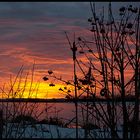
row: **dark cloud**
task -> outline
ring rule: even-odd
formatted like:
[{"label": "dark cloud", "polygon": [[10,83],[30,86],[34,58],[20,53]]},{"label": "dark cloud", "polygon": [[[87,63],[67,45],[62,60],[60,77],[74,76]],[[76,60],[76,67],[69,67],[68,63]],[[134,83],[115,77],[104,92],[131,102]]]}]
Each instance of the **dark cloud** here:
[{"label": "dark cloud", "polygon": [[24,19],[33,20],[31,19],[36,18],[40,16],[45,16],[46,14],[45,15],[46,11],[45,8],[41,8],[45,6],[45,5],[38,3],[20,2],[4,2],[0,4],[0,17],[3,18],[19,19]]},{"label": "dark cloud", "polygon": [[[3,18],[10,18],[26,19],[30,20],[35,19],[42,17],[47,17],[66,18],[87,18],[90,14],[91,13],[90,8],[90,3],[88,2],[1,2],[0,7],[0,17]],[[127,5],[131,4],[135,6],[137,6],[140,4],[137,2],[112,2],[112,6],[114,11],[115,11],[121,6]],[[106,10],[109,2],[96,2],[95,1],[97,10],[101,9],[104,6]]]},{"label": "dark cloud", "polygon": [[70,2],[4,2],[0,4],[0,17],[3,18],[10,18],[26,19],[30,20],[39,18],[45,16],[55,17],[72,18],[82,18],[86,16],[88,16],[89,12],[90,11],[86,9],[89,8],[89,4],[86,2],[82,3]]}]

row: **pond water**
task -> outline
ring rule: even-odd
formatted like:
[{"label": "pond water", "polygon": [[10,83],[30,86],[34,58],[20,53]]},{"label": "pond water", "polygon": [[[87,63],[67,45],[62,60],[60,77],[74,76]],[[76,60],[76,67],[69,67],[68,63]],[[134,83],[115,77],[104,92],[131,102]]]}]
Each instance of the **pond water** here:
[{"label": "pond water", "polygon": [[[5,119],[9,119],[21,114],[25,115],[29,115],[39,120],[45,119],[51,117],[57,117],[62,119],[66,121],[73,119],[75,116],[75,104],[73,103],[29,103],[19,102],[15,103],[11,102],[6,103],[1,102],[0,105],[0,109],[3,110],[3,116]],[[97,121],[101,121],[103,118],[100,116],[102,115],[106,120],[106,114],[108,118],[108,115],[111,108],[106,104],[108,103],[96,103],[96,108],[94,103],[89,103],[89,110],[88,114],[89,118],[89,121],[93,121],[93,120]],[[87,110],[86,112],[87,108],[86,103],[79,103],[78,106],[78,115],[79,121],[83,121],[86,120]],[[115,114],[114,114],[118,122],[121,123],[122,121],[122,108],[121,103],[117,103],[116,105],[115,103]],[[130,119],[133,115],[133,113],[134,103],[130,102],[132,103],[127,103],[127,108]]]}]

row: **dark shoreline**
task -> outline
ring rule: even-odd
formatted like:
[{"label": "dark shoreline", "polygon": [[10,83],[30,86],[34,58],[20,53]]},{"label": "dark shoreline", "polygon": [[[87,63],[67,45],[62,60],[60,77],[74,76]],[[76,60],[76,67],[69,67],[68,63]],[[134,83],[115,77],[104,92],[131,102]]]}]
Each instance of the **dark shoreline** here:
[{"label": "dark shoreline", "polygon": [[[0,99],[0,102],[36,102],[40,103],[40,102],[44,103],[42,102],[55,103],[65,103],[69,102],[67,103],[82,102],[122,102],[122,99],[121,98],[111,99],[96,98],[92,99],[76,99],[78,100],[74,99],[67,99],[61,98],[53,99],[55,98],[51,99],[47,99],[33,98],[6,98],[4,99]],[[134,98],[127,98],[126,97],[125,102],[134,102],[137,100]],[[139,101],[140,103],[140,98]]]}]

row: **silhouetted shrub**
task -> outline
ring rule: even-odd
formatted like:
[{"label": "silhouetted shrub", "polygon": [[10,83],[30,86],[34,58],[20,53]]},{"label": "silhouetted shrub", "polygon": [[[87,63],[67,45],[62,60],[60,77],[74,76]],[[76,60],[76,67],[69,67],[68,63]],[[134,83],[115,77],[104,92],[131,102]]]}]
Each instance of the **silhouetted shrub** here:
[{"label": "silhouetted shrub", "polygon": [[11,122],[14,123],[28,122],[32,123],[36,123],[38,121],[36,119],[31,116],[27,115],[20,115],[16,116],[15,118],[13,118]]}]

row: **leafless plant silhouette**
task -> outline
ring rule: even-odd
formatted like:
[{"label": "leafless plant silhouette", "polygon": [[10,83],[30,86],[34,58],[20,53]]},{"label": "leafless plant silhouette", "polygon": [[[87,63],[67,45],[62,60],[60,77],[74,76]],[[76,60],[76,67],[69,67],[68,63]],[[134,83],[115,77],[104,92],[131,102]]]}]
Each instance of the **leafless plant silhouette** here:
[{"label": "leafless plant silhouette", "polygon": [[[140,8],[135,7],[131,5],[121,7],[118,12],[120,18],[119,20],[115,19],[115,16],[113,15],[111,3],[109,3],[108,10],[108,19],[105,19],[104,6],[101,12],[99,17],[96,12],[95,3],[90,3],[92,15],[88,20],[92,28],[91,28],[90,32],[92,32],[92,40],[85,39],[85,37],[81,36],[76,38],[74,34],[74,40],[71,42],[67,33],[65,33],[72,53],[74,69],[73,68],[74,80],[68,83],[61,78],[57,78],[57,76],[49,74],[45,78],[54,78],[66,84],[69,84],[74,87],[73,95],[66,91],[66,98],[70,99],[71,98],[75,99],[76,123],[76,138],[78,138],[78,124],[79,120],[78,113],[78,106],[82,108],[82,110],[87,115],[84,118],[85,134],[85,138],[90,137],[90,132],[88,129],[89,121],[94,120],[98,123],[98,127],[108,129],[103,131],[108,133],[109,137],[114,138],[119,138],[121,137],[125,139],[132,138],[138,138],[139,132],[139,106],[140,84],[140,29],[139,25],[140,21]],[[106,104],[98,103],[97,105],[94,101],[96,97],[106,99]],[[84,94],[87,101],[87,103],[82,106],[82,103],[78,104],[77,102]],[[118,129],[120,129],[120,125],[122,125],[122,136],[118,133]],[[128,103],[126,99],[132,99],[134,102],[134,106],[132,103]],[[120,99],[121,103],[119,106],[115,100]],[[93,99],[93,102],[88,102],[88,98]],[[65,89],[64,91],[62,88],[58,89],[64,93]],[[106,138],[106,134],[102,137]]]}]

